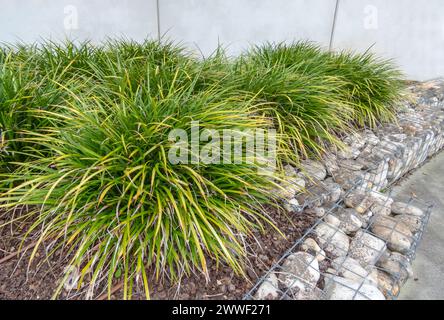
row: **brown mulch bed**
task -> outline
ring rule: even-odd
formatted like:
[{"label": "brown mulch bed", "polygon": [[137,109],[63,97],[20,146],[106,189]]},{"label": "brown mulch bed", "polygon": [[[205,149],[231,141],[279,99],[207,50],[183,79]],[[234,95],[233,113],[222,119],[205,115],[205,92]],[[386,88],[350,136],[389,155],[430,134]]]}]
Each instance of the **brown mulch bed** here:
[{"label": "brown mulch bed", "polygon": [[[254,285],[257,281],[285,252],[290,247],[315,223],[316,217],[308,213],[298,214],[288,214],[278,213],[274,208],[269,208],[275,220],[276,225],[287,238],[283,238],[273,227],[267,226],[264,233],[255,232],[255,239],[250,239],[247,243],[251,253],[246,270],[246,277],[235,275],[231,268],[221,265],[217,269],[213,262],[209,260],[210,280],[206,281],[204,276],[196,274],[182,279],[180,285],[176,285],[166,282],[160,283],[151,276],[150,287],[151,299],[241,299]],[[7,261],[0,264],[0,299],[50,299],[58,285],[60,279],[67,262],[67,258],[61,251],[48,258],[42,246],[37,252],[36,257],[30,266],[29,262],[30,250]],[[23,235],[26,231],[27,224],[17,224],[0,228],[0,259],[18,250]],[[85,292],[65,292],[57,298],[62,299],[85,299]],[[144,299],[143,288],[136,288],[132,299]],[[122,290],[118,290],[110,298],[120,300],[123,296]],[[24,245],[33,242],[31,237]],[[97,298],[102,292],[97,292]]]},{"label": "brown mulch bed", "polygon": [[[29,249],[4,262],[0,263],[0,299],[41,299],[50,298],[56,285],[55,282],[56,276],[61,273],[60,267],[61,263],[44,262],[44,253],[42,249],[37,252],[35,256],[36,257],[32,264],[29,264],[29,259],[32,249]],[[23,242],[23,237],[28,230],[29,224],[17,222],[6,226],[0,227],[0,261],[10,255],[25,247],[33,242],[32,235]],[[0,226],[5,224],[6,220],[0,218]],[[43,261],[39,264],[37,261]],[[56,261],[56,256],[53,260]]]}]

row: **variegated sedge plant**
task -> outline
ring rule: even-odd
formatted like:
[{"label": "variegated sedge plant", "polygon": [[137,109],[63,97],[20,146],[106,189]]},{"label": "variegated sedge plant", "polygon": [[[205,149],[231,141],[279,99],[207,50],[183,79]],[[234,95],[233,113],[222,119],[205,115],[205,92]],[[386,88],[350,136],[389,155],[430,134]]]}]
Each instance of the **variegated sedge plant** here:
[{"label": "variegated sedge plant", "polygon": [[[298,65],[287,65],[264,58],[254,50],[238,58],[234,65],[231,77],[231,83],[247,96],[254,96],[258,103],[263,102],[266,107],[261,110],[264,114],[273,119],[276,127],[281,134],[285,134],[288,139],[285,143],[293,148],[292,158],[286,160],[298,162],[299,157],[321,156],[327,145],[336,145],[341,143],[335,134],[338,132],[345,132],[351,128],[345,126],[351,118],[353,109],[348,102],[340,98],[345,86],[342,80],[334,75],[330,76],[307,72],[300,72]],[[274,106],[268,109],[270,103]]]},{"label": "variegated sedge plant", "polygon": [[403,74],[392,60],[379,57],[368,49],[364,54],[345,50],[337,52],[324,50],[319,45],[306,41],[300,41],[288,44],[284,43],[271,43],[254,47],[249,54],[250,58],[259,63],[266,64],[273,66],[277,65],[292,69],[294,73],[324,77],[334,77],[339,83],[340,90],[336,91],[336,97],[352,107],[351,124],[360,128],[367,126],[373,128],[382,122],[394,121],[397,105],[404,96],[404,87]]},{"label": "variegated sedge plant", "polygon": [[172,128],[190,130],[190,121],[199,121],[203,128],[221,129],[252,128],[279,128],[277,164],[297,161],[300,156],[320,155],[328,144],[339,144],[338,134],[358,126],[375,125],[380,121],[390,121],[400,93],[399,73],[390,62],[378,59],[369,54],[329,53],[309,43],[284,44],[259,46],[232,61],[219,49],[212,58],[199,60],[170,43],[146,42],[142,44],[119,39],[103,45],[46,43],[41,46],[3,47],[0,53],[0,90],[2,141],[9,153],[2,153],[3,167],[0,206],[5,217],[17,206],[26,206],[30,209],[23,217],[34,221],[27,235],[37,234],[39,241],[31,256],[49,239],[54,245],[49,253],[66,246],[72,264],[82,270],[79,285],[87,281],[91,295],[105,278],[109,293],[116,273],[122,269],[125,298],[130,298],[135,284],[141,282],[149,297],[149,268],[158,276],[176,280],[196,269],[206,274],[208,258],[228,264],[238,273],[242,272],[246,252],[241,240],[274,220],[262,206],[274,200],[270,188],[276,187],[267,175],[260,174],[260,164],[172,165],[166,156],[171,145],[167,135]]},{"label": "variegated sedge plant", "polygon": [[44,155],[37,154],[23,162],[17,162],[19,169],[4,177],[6,184],[15,186],[4,191],[0,197],[1,207],[6,210],[18,205],[30,207],[25,216],[35,219],[27,234],[38,234],[38,243],[31,255],[32,260],[40,246],[49,241],[56,244],[49,254],[62,247],[68,247],[66,254],[72,257],[69,264],[81,270],[80,287],[86,274],[90,274],[89,289],[93,293],[104,276],[111,291],[116,270],[123,270],[124,298],[130,298],[136,282],[143,283],[147,299],[149,295],[148,267],[154,268],[156,276],[166,276],[175,281],[195,269],[207,274],[207,258],[228,264],[238,273],[242,273],[246,253],[242,239],[274,220],[262,206],[273,198],[270,188],[275,186],[270,180],[270,176],[261,172],[262,164],[171,164],[167,156],[172,143],[168,137],[169,131],[180,128],[189,131],[191,121],[199,121],[201,127],[218,130],[265,129],[270,127],[269,120],[257,114],[255,106],[244,99],[218,99],[219,90],[208,89],[194,94],[192,89],[176,88],[174,81],[161,88],[166,94],[159,94],[158,87],[142,86],[127,96],[109,94],[109,88],[95,87],[95,95],[77,95],[60,106],[57,112],[38,110],[35,117],[44,117],[54,125],[47,132],[23,131],[22,142],[47,151]]}]

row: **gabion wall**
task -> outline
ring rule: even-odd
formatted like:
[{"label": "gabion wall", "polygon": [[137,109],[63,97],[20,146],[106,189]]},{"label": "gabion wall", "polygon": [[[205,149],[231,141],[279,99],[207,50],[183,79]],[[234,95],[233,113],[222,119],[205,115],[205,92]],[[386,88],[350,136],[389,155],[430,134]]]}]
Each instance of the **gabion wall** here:
[{"label": "gabion wall", "polygon": [[407,103],[399,114],[397,124],[381,126],[375,131],[366,130],[345,139],[346,149],[326,155],[322,162],[306,160],[300,169],[287,166],[285,170],[287,180],[282,186],[284,191],[281,195],[288,210],[294,214],[303,214],[309,211],[314,212],[319,219],[282,257],[257,283],[246,295],[244,299],[341,300],[376,300],[393,299],[398,296],[401,287],[412,274],[411,264],[434,205],[412,198],[391,198],[389,187],[407,173],[421,165],[429,157],[440,151],[444,146],[444,81],[440,80],[416,85],[409,88],[416,99],[416,103]]}]

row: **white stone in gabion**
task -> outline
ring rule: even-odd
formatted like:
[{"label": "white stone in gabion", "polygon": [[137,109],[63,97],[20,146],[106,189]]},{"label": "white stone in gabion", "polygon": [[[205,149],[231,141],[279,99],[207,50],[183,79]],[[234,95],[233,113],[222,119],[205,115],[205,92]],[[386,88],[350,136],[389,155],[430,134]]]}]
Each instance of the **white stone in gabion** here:
[{"label": "white stone in gabion", "polygon": [[419,231],[421,228],[423,224],[422,217],[402,214],[403,215],[399,215],[395,216],[395,220],[402,221],[406,225],[413,234]]},{"label": "white stone in gabion", "polygon": [[369,210],[364,214],[360,216],[363,218],[363,228],[367,228],[369,223],[370,223],[371,219],[374,215],[374,213],[373,212]]},{"label": "white stone in gabion", "polygon": [[385,300],[385,296],[383,294],[379,289],[372,285],[366,284],[352,280],[337,276],[333,276],[325,281],[328,281],[325,289],[327,298],[330,300]]},{"label": "white stone in gabion", "polygon": [[305,182],[304,180],[297,177],[291,177],[279,182],[280,183],[280,187],[275,189],[272,193],[276,195],[280,198],[290,200],[295,198],[295,196],[305,188]]},{"label": "white stone in gabion", "polygon": [[290,165],[286,165],[284,168],[284,172],[286,177],[293,177],[297,175],[297,169]]},{"label": "white stone in gabion", "polygon": [[274,273],[271,273],[262,283],[257,290],[254,296],[255,299],[260,300],[274,300],[278,299],[279,295],[278,283],[278,279]]},{"label": "white stone in gabion", "polygon": [[374,199],[374,202],[388,204],[391,206],[393,204],[394,200],[389,196],[388,195],[373,191],[369,191],[368,194],[370,196]]},{"label": "white stone in gabion", "polygon": [[339,218],[332,214],[328,214],[324,217],[324,221],[329,224],[335,227],[339,227],[341,223],[341,220]]},{"label": "white stone in gabion", "polygon": [[327,223],[320,223],[314,230],[314,232],[317,237],[318,242],[321,248],[322,248],[328,253],[335,257],[346,256],[348,252],[349,248],[349,237],[342,231],[336,227]]},{"label": "white stone in gabion", "polygon": [[378,284],[377,279],[372,272],[369,272],[361,266],[359,262],[349,257],[341,257],[333,260],[332,263],[332,267],[337,271],[337,275],[341,276],[348,279],[363,283],[369,284],[375,286]]},{"label": "white stone in gabion", "polygon": [[301,250],[316,256],[316,259],[320,262],[324,260],[325,260],[326,255],[325,253],[320,247],[314,239],[308,238],[303,242],[301,246]]},{"label": "white stone in gabion", "polygon": [[354,146],[345,146],[344,149],[340,150],[338,153],[338,157],[341,159],[349,160],[350,159],[356,159],[360,154],[361,153],[359,149]]},{"label": "white stone in gabion", "polygon": [[374,203],[371,207],[370,210],[373,214],[377,214],[381,215],[388,216],[391,214],[391,205],[378,203]]},{"label": "white stone in gabion", "polygon": [[399,253],[395,252],[391,252],[389,256],[381,258],[378,263],[378,267],[379,267],[389,274],[398,279],[401,283],[405,282],[408,278],[413,277],[413,271],[411,263],[408,257]]},{"label": "white stone in gabion", "polygon": [[320,278],[320,274],[318,260],[311,254],[304,252],[298,252],[292,254],[286,258],[281,268],[279,279],[286,288],[293,289],[299,288],[297,289],[304,291],[311,289],[315,287]]},{"label": "white stone in gabion", "polygon": [[412,142],[412,157],[410,162],[406,171],[415,168],[418,164],[417,159],[421,145],[421,139],[417,139],[415,138]]},{"label": "white stone in gabion", "polygon": [[385,252],[387,248],[385,242],[382,240],[363,230],[359,230],[352,239],[350,246],[349,256],[355,259],[364,267],[375,264],[381,256]]},{"label": "white stone in gabion", "polygon": [[326,169],[323,164],[317,161],[309,160],[304,160],[301,164],[302,171],[310,178],[315,179],[321,181],[325,179],[327,175],[327,173]]},{"label": "white stone in gabion", "polygon": [[343,142],[350,146],[351,146],[357,149],[361,149],[365,146],[366,142],[366,137],[359,133],[352,133],[345,138]]},{"label": "white stone in gabion", "polygon": [[344,200],[345,205],[349,208],[354,208],[360,204],[364,198],[365,197],[365,193],[361,191],[353,191],[346,195],[346,196]]},{"label": "white stone in gabion", "polygon": [[341,186],[337,183],[333,182],[331,178],[328,178],[323,184],[323,185],[327,192],[326,201],[332,203],[337,202],[340,198],[342,194],[342,190]]},{"label": "white stone in gabion", "polygon": [[397,180],[403,174],[404,162],[406,160],[398,160],[395,165],[393,169],[393,173],[392,177],[387,177],[390,178],[392,180]]},{"label": "white stone in gabion", "polygon": [[424,211],[417,207],[410,204],[399,202],[394,202],[392,205],[392,213],[397,215],[402,214],[417,216],[422,216],[424,215]]},{"label": "white stone in gabion", "polygon": [[321,207],[312,207],[314,208],[309,208],[304,211],[308,214],[314,214],[316,217],[321,218],[325,216],[326,212],[325,208]]},{"label": "white stone in gabion", "polygon": [[356,232],[357,231],[363,226],[363,219],[358,213],[355,209],[347,208],[349,209],[341,209],[341,210],[337,212],[337,217],[339,218],[340,222],[339,228],[345,233],[349,235]]},{"label": "white stone in gabion", "polygon": [[331,154],[328,154],[324,157],[323,162],[327,172],[330,176],[334,176],[335,173],[339,171],[339,167],[337,159],[335,155]]},{"label": "white stone in gabion", "polygon": [[374,190],[378,191],[384,189],[387,184],[387,178],[389,169],[389,165],[387,160],[378,168],[376,173],[372,176],[373,190]]},{"label": "white stone in gabion", "polygon": [[373,192],[369,195],[373,198],[374,202],[372,206],[370,207],[370,211],[374,214],[378,214],[387,216],[391,214],[391,207],[393,203],[393,199],[385,195],[375,192]]},{"label": "white stone in gabion", "polygon": [[371,131],[370,130],[366,130],[365,135],[365,139],[367,143],[368,144],[374,146],[378,145],[380,143],[380,139]]},{"label": "white stone in gabion", "polygon": [[293,297],[295,300],[306,301],[317,300],[321,300],[323,295],[323,291],[317,287],[311,289],[307,288],[306,290],[300,290],[297,292],[292,292]]},{"label": "white stone in gabion", "polygon": [[385,216],[378,215],[374,217],[371,227],[372,232],[382,239],[386,240],[388,246],[391,250],[396,251],[402,253],[407,253],[410,249],[412,245],[413,239],[413,235],[410,230],[405,223],[394,218]]},{"label": "white stone in gabion", "polygon": [[293,212],[298,210],[300,205],[297,199],[291,199],[287,201],[284,201],[284,208],[289,212]]},{"label": "white stone in gabion", "polygon": [[361,161],[350,160],[344,160],[339,163],[340,167],[347,170],[358,171],[362,170],[364,166]]},{"label": "white stone in gabion", "polygon": [[386,138],[388,138],[388,141],[395,141],[400,143],[406,140],[407,139],[407,135],[405,134],[392,134]]},{"label": "white stone in gabion", "polygon": [[363,178],[363,176],[364,176],[362,172],[354,171],[340,171],[335,174],[334,177],[335,182],[341,185],[341,186],[344,190],[348,190],[354,187],[357,182]]},{"label": "white stone in gabion", "polygon": [[344,203],[345,203],[347,207],[355,209],[359,214],[364,214],[372,205],[374,201],[374,199],[370,196],[369,196],[362,192],[357,192],[355,191],[346,196],[345,200],[344,198]]},{"label": "white stone in gabion", "polygon": [[289,178],[288,181],[292,184],[297,187],[299,193],[300,192],[304,190],[306,186],[306,182],[304,178],[299,175],[296,175],[296,176]]},{"label": "white stone in gabion", "polygon": [[363,175],[363,179],[358,186],[357,185],[356,191],[363,192],[365,192],[369,190],[373,190],[374,186],[373,182],[374,180],[372,177],[375,175],[373,174],[368,172]]}]

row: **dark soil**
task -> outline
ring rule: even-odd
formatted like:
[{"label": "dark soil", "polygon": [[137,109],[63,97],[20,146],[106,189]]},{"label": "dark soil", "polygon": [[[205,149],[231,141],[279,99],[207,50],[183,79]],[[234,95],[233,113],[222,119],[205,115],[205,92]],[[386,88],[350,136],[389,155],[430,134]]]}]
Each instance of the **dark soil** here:
[{"label": "dark soil", "polygon": [[[4,262],[0,263],[0,300],[7,299],[50,299],[57,286],[57,281],[65,268],[66,258],[59,251],[48,259],[47,254],[44,249],[45,244],[41,245],[35,254],[35,257],[31,263],[30,258],[33,249],[23,250],[29,245],[36,242],[32,235],[28,236],[23,242],[23,238],[29,230],[30,222],[17,222],[6,226],[0,227],[0,261],[4,258],[20,250],[20,254]],[[18,210],[14,213],[18,216],[22,215],[25,210]],[[5,220],[0,217],[0,226],[5,224]],[[8,220],[13,220],[13,217],[8,216]]]},{"label": "dark soil", "polygon": [[[150,288],[151,299],[241,299],[254,285],[261,276],[300,238],[316,221],[316,217],[307,213],[299,214],[285,214],[277,212],[274,208],[269,208],[275,219],[275,224],[287,238],[283,238],[272,226],[267,226],[264,233],[255,232],[254,238],[247,241],[250,254],[246,268],[246,277],[235,275],[229,267],[221,265],[217,268],[214,263],[208,261],[210,279],[207,281],[203,275],[196,274],[182,279],[180,285],[157,281],[151,275]],[[57,287],[68,259],[61,251],[49,257],[45,253],[43,244],[38,251],[33,261],[29,266],[29,259],[32,249],[25,252],[5,262],[0,264],[0,299],[50,299]],[[15,225],[0,228],[0,259],[18,250],[22,241],[22,237],[28,228],[28,224],[13,224]],[[85,299],[85,289],[78,292],[62,292],[58,299]],[[142,288],[136,288],[132,299],[145,299]],[[120,299],[124,296],[120,289],[110,297],[114,299]],[[23,244],[23,247],[32,242],[32,237]],[[107,291],[96,292],[97,297]],[[4,224],[0,220],[0,225]]]}]

